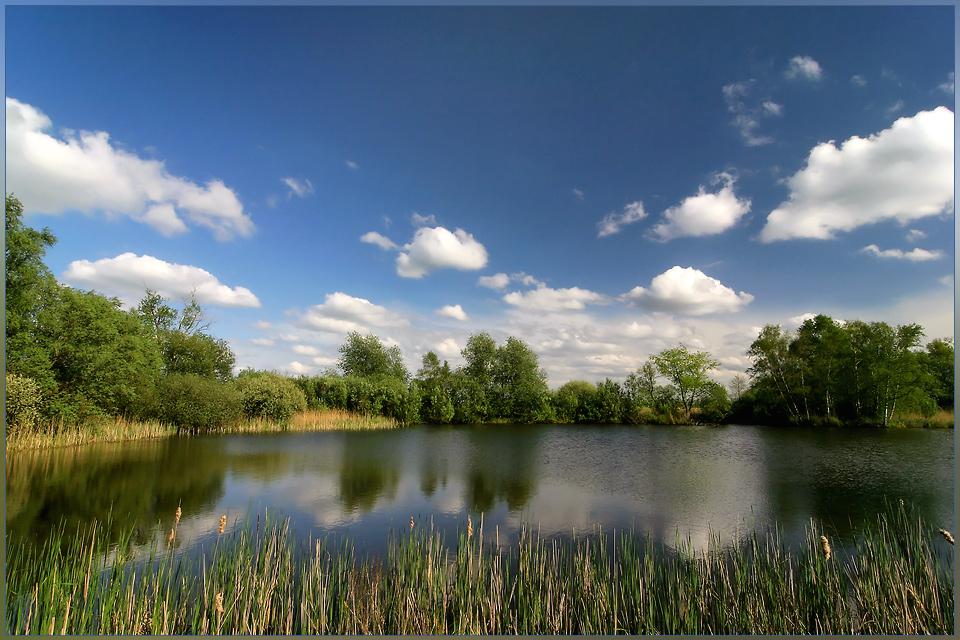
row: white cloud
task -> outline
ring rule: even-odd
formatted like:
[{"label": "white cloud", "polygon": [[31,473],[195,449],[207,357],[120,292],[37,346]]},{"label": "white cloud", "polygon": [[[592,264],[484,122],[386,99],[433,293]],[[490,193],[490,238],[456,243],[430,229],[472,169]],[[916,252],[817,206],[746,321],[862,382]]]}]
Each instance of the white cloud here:
[{"label": "white cloud", "polygon": [[366,332],[372,327],[403,327],[409,325],[409,321],[396,312],[362,298],[358,298],[339,292],[326,295],[324,303],[312,306],[297,321],[298,326],[316,331],[333,333]]},{"label": "white cloud", "polygon": [[788,79],[794,79],[798,78],[813,81],[819,81],[822,75],[822,70],[819,64],[815,60],[808,56],[796,56],[789,61],[785,76]]},{"label": "white cloud", "polygon": [[955,72],[950,72],[948,75],[948,80],[937,86],[940,90],[949,95],[955,95]]},{"label": "white cloud", "polygon": [[732,123],[740,132],[743,142],[748,146],[758,146],[773,143],[774,137],[758,135],[755,131],[760,127],[762,118],[777,117],[781,115],[783,106],[769,99],[761,101],[759,105],[752,99],[749,104],[756,106],[748,106],[746,101],[752,94],[753,81],[749,82],[738,82],[723,86],[722,91],[730,113],[735,114]]},{"label": "white cloud", "polygon": [[894,259],[903,259],[911,261],[924,261],[935,260],[943,257],[943,251],[932,251],[916,248],[909,252],[905,252],[899,249],[894,249],[882,250],[875,244],[871,244],[861,250],[862,252],[872,254],[879,258]]},{"label": "white cloud", "polygon": [[620,300],[634,307],[683,315],[703,315],[717,313],[729,313],[738,311],[751,302],[755,297],[742,291],[739,294],[715,279],[706,275],[697,269],[675,266],[652,279],[649,290],[639,286],[621,296]]},{"label": "white cloud", "polygon": [[452,338],[446,338],[436,345],[434,351],[440,356],[448,359],[459,356],[462,350],[459,344]]},{"label": "white cloud", "polygon": [[447,305],[435,311],[435,315],[460,321],[466,321],[470,319],[459,304],[457,305]]},{"label": "white cloud", "polygon": [[478,285],[495,290],[502,290],[510,283],[510,277],[505,273],[498,273],[492,276],[481,276],[478,280]]},{"label": "white cloud", "polygon": [[642,202],[637,201],[627,204],[624,208],[622,213],[611,213],[606,215],[598,224],[599,230],[598,237],[603,237],[615,234],[620,232],[623,226],[637,222],[648,216],[644,210]]},{"label": "white cloud", "polygon": [[686,198],[677,206],[667,209],[662,216],[662,221],[650,230],[650,237],[663,241],[679,237],[713,235],[721,233],[734,226],[744,215],[750,211],[751,203],[750,199],[740,199],[735,195],[733,187],[735,180],[729,173],[720,173],[715,176],[713,184],[723,183],[721,189],[715,193],[707,193],[702,185],[697,195]]},{"label": "white cloud", "polygon": [[901,111],[906,103],[901,99],[886,109],[886,113],[891,116]]},{"label": "white cloud", "polygon": [[411,216],[411,224],[417,227],[430,226],[434,226],[438,223],[436,223],[435,215],[431,214],[427,216],[422,216],[414,211]]},{"label": "white cloud", "polygon": [[359,165],[355,162],[350,160],[346,160],[345,164],[349,169],[355,170],[359,169]]},{"label": "white cloud", "polygon": [[578,199],[583,200],[584,198],[584,193],[582,190],[578,189],[574,188],[576,189],[572,189],[572,192]]},{"label": "white cloud", "polygon": [[858,86],[866,86],[867,80],[861,75],[855,75],[850,78],[852,83]]},{"label": "white cloud", "polygon": [[66,133],[64,139],[58,139],[44,132],[53,125],[47,116],[32,106],[6,97],[6,188],[17,195],[23,204],[26,213],[60,214],[73,210],[89,213],[101,211],[110,216],[125,216],[148,225],[167,237],[188,231],[187,222],[211,229],[217,240],[226,241],[238,236],[249,237],[255,232],[255,226],[234,192],[218,180],[212,180],[201,186],[182,178],[172,176],[161,161],[142,159],[132,153],[113,147],[106,132]]},{"label": "white cloud", "polygon": [[412,242],[404,246],[396,261],[398,276],[409,278],[420,278],[434,270],[442,268],[454,268],[460,270],[477,270],[486,266],[488,258],[487,252],[483,245],[474,239],[472,235],[461,229],[452,232],[442,227],[421,227],[417,231]]},{"label": "white cloud", "polygon": [[782,116],[783,106],[780,104],[776,103],[771,100],[766,100],[761,103],[761,106],[765,113],[774,116]]},{"label": "white cloud", "polygon": [[291,346],[291,350],[296,354],[316,357],[321,355],[322,351],[316,347],[308,345],[299,344]]},{"label": "white cloud", "polygon": [[268,347],[272,347],[276,344],[274,340],[266,338],[253,338],[250,342],[258,346]]},{"label": "white cloud", "polygon": [[764,242],[796,238],[831,239],[839,231],[847,231],[865,225],[892,219],[904,224],[916,219],[954,210],[954,114],[943,106],[931,111],[920,112],[916,116],[899,118],[890,128],[865,139],[855,136],[846,141],[838,148],[833,141],[819,144],[811,150],[805,168],[786,180],[791,192],[789,198],[770,214],[759,238]]},{"label": "white cloud", "polygon": [[128,252],[113,258],[106,258],[91,262],[87,260],[72,261],[62,276],[65,281],[73,285],[115,296],[132,303],[140,300],[148,288],[169,299],[185,299],[195,294],[198,303],[223,307],[261,307],[260,301],[249,289],[242,287],[232,288],[222,284],[215,276],[200,267],[169,263],[148,255],[141,256]]},{"label": "white cloud", "polygon": [[609,300],[601,294],[576,287],[561,289],[552,289],[540,282],[537,288],[523,293],[518,291],[506,294],[502,299],[507,303],[525,310],[539,312],[552,312],[578,310],[584,309],[586,304],[606,304]]},{"label": "white cloud", "polygon": [[253,323],[253,327],[257,329],[264,330],[272,328],[272,323],[268,321],[260,320]]},{"label": "white cloud", "polygon": [[297,361],[293,361],[287,364],[287,370],[294,374],[300,375],[304,375],[313,372],[313,367],[309,365],[306,365]]},{"label": "white cloud", "polygon": [[927,237],[926,233],[920,230],[915,229],[911,229],[906,236],[907,241],[913,244]]},{"label": "white cloud", "polygon": [[288,194],[288,200],[292,195],[296,195],[301,198],[302,198],[309,194],[314,193],[314,188],[310,181],[308,180],[299,181],[291,177],[287,177],[280,180],[289,187],[291,191]]},{"label": "white cloud", "polygon": [[377,232],[372,231],[363,235],[360,239],[362,242],[375,244],[385,250],[391,250],[399,248],[394,242]]}]

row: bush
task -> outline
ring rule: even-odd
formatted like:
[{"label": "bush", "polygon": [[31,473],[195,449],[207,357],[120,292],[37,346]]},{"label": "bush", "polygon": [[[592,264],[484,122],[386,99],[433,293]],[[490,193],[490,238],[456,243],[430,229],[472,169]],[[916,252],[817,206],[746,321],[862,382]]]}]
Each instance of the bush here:
[{"label": "bush", "polygon": [[42,398],[39,386],[31,378],[13,374],[6,374],[6,432],[9,433],[15,429],[33,427],[37,425]]},{"label": "bush", "polygon": [[306,395],[294,380],[273,372],[242,372],[236,381],[234,386],[239,394],[240,411],[246,416],[253,418],[262,418],[281,423],[288,423],[294,414],[307,410]]},{"label": "bush", "polygon": [[159,385],[157,390],[158,416],[160,420],[177,426],[178,430],[199,433],[221,429],[236,421],[239,413],[240,401],[239,395],[231,386],[212,379],[190,374],[178,375],[167,376]]}]

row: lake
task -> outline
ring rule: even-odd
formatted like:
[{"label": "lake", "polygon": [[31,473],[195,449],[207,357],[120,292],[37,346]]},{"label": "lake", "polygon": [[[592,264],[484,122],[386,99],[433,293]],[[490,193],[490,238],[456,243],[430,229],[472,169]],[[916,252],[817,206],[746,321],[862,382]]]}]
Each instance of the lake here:
[{"label": "lake", "polygon": [[444,531],[450,539],[470,515],[475,529],[483,521],[484,539],[512,543],[524,524],[549,537],[630,528],[672,548],[679,537],[702,548],[715,533],[727,544],[778,522],[783,542],[798,546],[812,517],[821,523],[836,545],[850,545],[860,529],[890,502],[901,499],[915,506],[930,526],[954,531],[954,430],[797,429],[731,425],[718,427],[499,425],[417,426],[398,430],[205,436],[8,453],[6,465],[7,535],[43,538],[53,525],[65,519],[70,526],[113,515],[112,536],[136,526],[135,543],[146,546],[167,538],[178,504],[184,513],[176,535],[179,546],[216,536],[220,516],[227,515],[229,527],[270,511],[289,517],[297,538],[349,535],[360,552],[383,553],[390,532],[409,528],[411,520]]}]

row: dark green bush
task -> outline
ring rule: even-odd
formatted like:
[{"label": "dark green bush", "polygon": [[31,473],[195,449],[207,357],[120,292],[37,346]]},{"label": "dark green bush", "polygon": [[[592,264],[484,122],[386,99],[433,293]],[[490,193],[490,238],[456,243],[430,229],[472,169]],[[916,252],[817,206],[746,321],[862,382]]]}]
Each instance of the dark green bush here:
[{"label": "dark green bush", "polygon": [[157,391],[157,417],[161,420],[177,426],[179,431],[198,433],[219,430],[235,422],[239,414],[240,398],[236,390],[230,385],[212,379],[190,374],[167,376],[159,385]]},{"label": "dark green bush", "polygon": [[286,424],[294,415],[307,409],[307,399],[303,391],[293,379],[271,372],[250,372],[241,372],[234,384],[239,396],[240,410],[246,416],[253,418],[262,418]]}]

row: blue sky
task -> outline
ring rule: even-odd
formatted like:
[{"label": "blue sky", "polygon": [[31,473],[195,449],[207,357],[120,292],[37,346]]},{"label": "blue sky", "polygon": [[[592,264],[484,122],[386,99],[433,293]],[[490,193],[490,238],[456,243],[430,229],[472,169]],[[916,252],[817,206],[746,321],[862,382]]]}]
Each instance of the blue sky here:
[{"label": "blue sky", "polygon": [[764,323],[794,329],[806,314],[923,325],[929,339],[954,335],[954,7],[446,7],[127,7],[11,6],[5,13],[6,190],[22,200],[30,226],[50,228],[59,239],[46,261],[60,281],[136,303],[148,286],[177,302],[194,291],[212,320],[211,333],[228,340],[240,366],[310,374],[332,367],[348,331],[371,332],[401,349],[412,374],[428,349],[457,366],[468,335],[487,330],[497,341],[516,335],[536,350],[554,388],[570,379],[621,381],[653,354],[681,343],[718,357],[720,382],[749,367],[745,352]]}]

